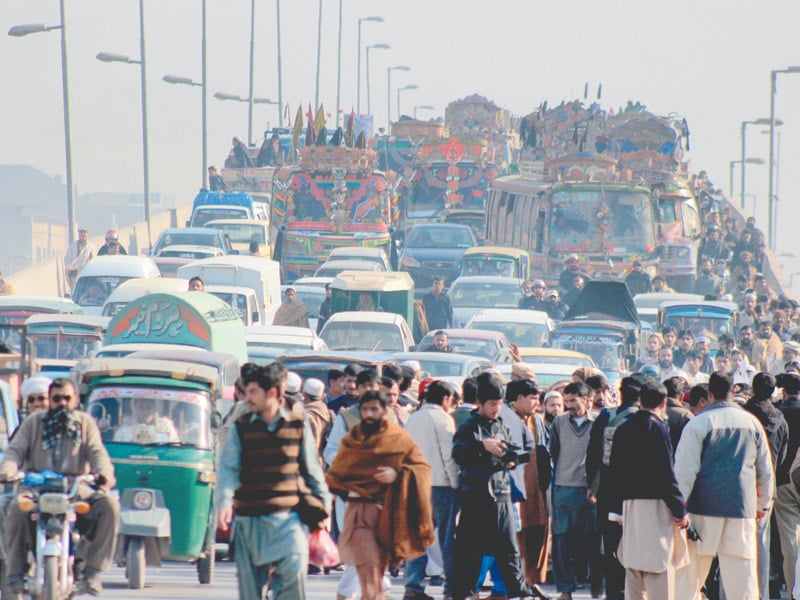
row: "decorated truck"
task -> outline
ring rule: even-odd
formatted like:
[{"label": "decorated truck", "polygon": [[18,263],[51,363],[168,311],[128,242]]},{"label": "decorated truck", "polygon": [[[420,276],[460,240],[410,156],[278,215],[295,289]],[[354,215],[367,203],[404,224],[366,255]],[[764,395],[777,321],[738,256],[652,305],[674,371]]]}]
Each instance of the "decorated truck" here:
[{"label": "decorated truck", "polygon": [[354,147],[324,146],[306,146],[298,149],[300,159],[298,167],[279,169],[273,181],[273,200],[271,218],[271,236],[275,243],[273,258],[281,263],[283,281],[292,281],[300,277],[311,275],[326,259],[333,248],[348,246],[380,247],[390,254],[391,228],[396,218],[396,183],[376,168],[377,155],[374,150]]}]

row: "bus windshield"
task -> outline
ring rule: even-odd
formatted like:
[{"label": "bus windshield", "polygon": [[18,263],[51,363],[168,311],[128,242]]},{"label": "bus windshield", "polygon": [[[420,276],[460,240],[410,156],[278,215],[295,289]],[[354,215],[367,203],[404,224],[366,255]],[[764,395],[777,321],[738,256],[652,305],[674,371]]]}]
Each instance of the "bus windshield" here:
[{"label": "bus windshield", "polygon": [[616,254],[637,252],[642,253],[652,251],[655,245],[650,198],[645,192],[599,187],[595,189],[566,189],[553,191],[549,230],[552,249],[557,252],[602,252],[606,250]]}]

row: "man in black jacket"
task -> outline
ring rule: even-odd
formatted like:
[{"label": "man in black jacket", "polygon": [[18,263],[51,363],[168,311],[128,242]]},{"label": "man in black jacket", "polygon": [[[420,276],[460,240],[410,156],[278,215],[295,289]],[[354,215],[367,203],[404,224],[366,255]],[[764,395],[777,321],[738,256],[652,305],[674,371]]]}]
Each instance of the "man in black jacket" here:
[{"label": "man in black jacket", "polygon": [[673,469],[673,461],[670,437],[663,419],[665,413],[667,393],[663,385],[655,381],[647,381],[641,386],[640,401],[642,409],[615,431],[609,466],[609,488],[614,512],[622,516],[623,535],[618,551],[626,569],[626,597],[668,598],[675,593],[672,563],[673,525],[685,529],[690,525],[684,499],[679,489]]},{"label": "man in black jacket", "polygon": [[[753,397],[744,405],[744,409],[753,414],[761,423],[766,433],[775,469],[785,461],[789,437],[788,425],[781,411],[774,407],[770,400],[775,388],[775,378],[768,373],[757,373],[752,380]],[[770,594],[770,589],[774,592],[779,592],[781,582],[780,567],[776,560],[771,560],[770,549],[772,545],[771,530],[776,527],[774,518],[768,518],[758,521],[757,533],[758,545],[758,573],[760,593],[762,598],[775,597]],[[773,558],[777,559],[779,552],[774,552]]]},{"label": "man in black jacket", "polygon": [[616,430],[638,411],[637,403],[642,386],[649,378],[641,373],[637,373],[622,379],[620,383],[621,406],[602,410],[592,426],[586,460],[586,471],[592,497],[597,504],[597,526],[602,539],[604,559],[603,567],[606,577],[606,599],[611,600],[623,600],[624,594],[625,571],[617,559],[616,550],[622,534],[619,524],[608,521],[608,514],[612,511],[608,477],[608,468]]},{"label": "man in black jacket", "polygon": [[425,295],[422,300],[428,325],[430,330],[453,328],[453,308],[450,299],[444,292],[444,279],[441,277],[434,277],[432,283],[431,292]]},{"label": "man in black jacket", "polygon": [[644,270],[643,265],[640,260],[635,260],[633,263],[631,272],[625,277],[625,283],[632,298],[638,294],[653,292],[652,281],[649,274]]},{"label": "man in black jacket", "polygon": [[503,383],[491,373],[482,373],[476,377],[478,410],[457,430],[453,444],[453,458],[460,468],[461,514],[456,533],[454,600],[464,600],[474,594],[483,555],[494,555],[510,597],[545,597],[529,586],[523,575],[513,519],[509,470],[517,464],[515,450],[510,447],[511,435],[499,416],[504,400]]}]

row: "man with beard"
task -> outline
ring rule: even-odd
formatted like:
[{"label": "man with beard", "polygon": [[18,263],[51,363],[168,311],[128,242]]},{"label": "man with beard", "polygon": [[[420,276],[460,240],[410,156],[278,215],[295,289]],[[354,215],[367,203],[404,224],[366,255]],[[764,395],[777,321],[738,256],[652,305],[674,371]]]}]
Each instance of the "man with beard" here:
[{"label": "man with beard", "polygon": [[356,567],[361,588],[363,600],[383,600],[382,578],[386,567],[401,560],[422,555],[435,539],[431,507],[431,468],[425,461],[419,448],[402,428],[387,418],[387,400],[379,392],[367,392],[358,400],[361,420],[343,439],[326,477],[330,489],[348,502],[339,541],[341,560]]},{"label": "man with beard", "polygon": [[581,274],[574,274],[571,284],[565,291],[562,297],[564,303],[568,306],[572,306],[582,291],[585,284],[585,277]]},{"label": "man with beard", "polygon": [[464,600],[474,594],[483,555],[492,555],[495,559],[510,597],[534,596],[534,592],[526,582],[522,571],[516,539],[511,498],[512,488],[509,473],[518,463],[510,446],[511,438],[509,431],[500,418],[504,398],[503,385],[498,377],[490,373],[482,373],[476,377],[478,408],[457,431],[453,443],[453,457],[460,468],[461,514],[456,533],[456,543],[454,600]]},{"label": "man with beard", "polygon": [[693,293],[705,296],[711,296],[718,299],[722,289],[722,282],[718,275],[714,273],[712,260],[705,259],[701,263],[701,273],[698,275],[694,285]]},{"label": "man with beard", "polygon": [[714,365],[710,355],[710,341],[708,337],[700,335],[695,338],[694,350],[702,357],[702,363],[699,370],[710,375],[714,370]]},{"label": "man with beard", "polygon": [[433,352],[437,352],[450,353],[453,351],[449,344],[449,337],[447,333],[443,330],[439,330],[434,333],[433,344],[427,351]]},{"label": "man with beard", "polygon": [[569,254],[565,261],[565,267],[559,277],[559,288],[566,290],[571,287],[575,274],[588,275],[588,272],[580,266],[579,257],[575,254]]},{"label": "man with beard", "polygon": [[758,371],[764,371],[768,369],[765,344],[759,339],[755,337],[753,329],[750,325],[746,325],[740,328],[739,347],[745,355],[750,364]]},{"label": "man with beard", "polygon": [[758,270],[753,262],[753,254],[747,250],[743,250],[739,255],[739,259],[737,265],[732,271],[731,276],[734,280],[738,280],[738,278],[743,276],[747,279],[747,283],[746,287],[752,287],[754,279],[758,272]]},{"label": "man with beard", "polygon": [[687,374],[673,364],[673,353],[671,349],[667,347],[662,347],[658,353],[658,374],[657,379],[662,381],[670,377],[678,376],[683,377],[688,380]]},{"label": "man with beard", "polygon": [[[79,399],[75,386],[71,380],[59,377],[51,383],[49,389],[49,409],[35,412],[23,421],[6,449],[0,469],[0,480],[6,480],[20,471],[40,472],[49,470],[69,476],[76,476],[91,473],[97,476],[97,490],[82,489],[79,495],[91,505],[90,511],[78,517],[76,525],[87,544],[83,575],[78,588],[84,593],[96,596],[102,592],[100,572],[108,570],[115,541],[120,502],[104,492],[115,486],[114,470],[95,421],[89,414],[76,409]],[[32,529],[30,525],[30,514],[19,509],[19,501],[16,497],[11,503],[5,516],[5,534],[8,553],[6,567],[8,586],[20,595],[24,588],[28,552],[33,549]]]},{"label": "man with beard", "polygon": [[765,368],[774,375],[783,372],[783,366],[786,362],[781,360],[783,353],[783,344],[772,329],[771,324],[767,321],[759,321],[757,330],[758,340],[764,345],[766,358]]},{"label": "man with beard", "polygon": [[738,311],[738,323],[740,327],[749,326],[755,326],[760,319],[760,318],[756,311],[757,301],[757,294],[751,290],[744,295],[742,303],[742,310]]},{"label": "man with beard", "polygon": [[549,434],[552,424],[557,416],[564,413],[564,403],[562,394],[555,390],[547,392],[544,396],[543,411],[543,418]]},{"label": "man with beard", "polygon": [[308,311],[302,301],[297,296],[296,291],[293,287],[288,287],[285,292],[284,301],[280,306],[276,312],[272,324],[278,326],[287,326],[309,328]]},{"label": "man with beard", "polygon": [[677,338],[677,346],[673,351],[673,362],[679,365],[683,365],[689,351],[694,349],[694,343],[695,341],[693,332],[688,329],[679,331]]}]

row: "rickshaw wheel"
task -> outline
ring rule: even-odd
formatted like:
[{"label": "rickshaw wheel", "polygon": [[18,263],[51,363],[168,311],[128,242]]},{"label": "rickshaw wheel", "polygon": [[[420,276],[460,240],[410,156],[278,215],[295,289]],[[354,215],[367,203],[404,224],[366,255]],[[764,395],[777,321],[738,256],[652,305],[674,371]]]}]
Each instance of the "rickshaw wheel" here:
[{"label": "rickshaw wheel", "polygon": [[126,569],[128,581],[128,587],[131,589],[143,589],[145,581],[145,550],[143,542],[140,538],[131,538],[128,542]]},{"label": "rickshaw wheel", "polygon": [[201,558],[197,561],[197,566],[198,580],[200,584],[211,584],[212,582],[215,568],[215,553],[213,544],[207,549],[205,557]]}]

